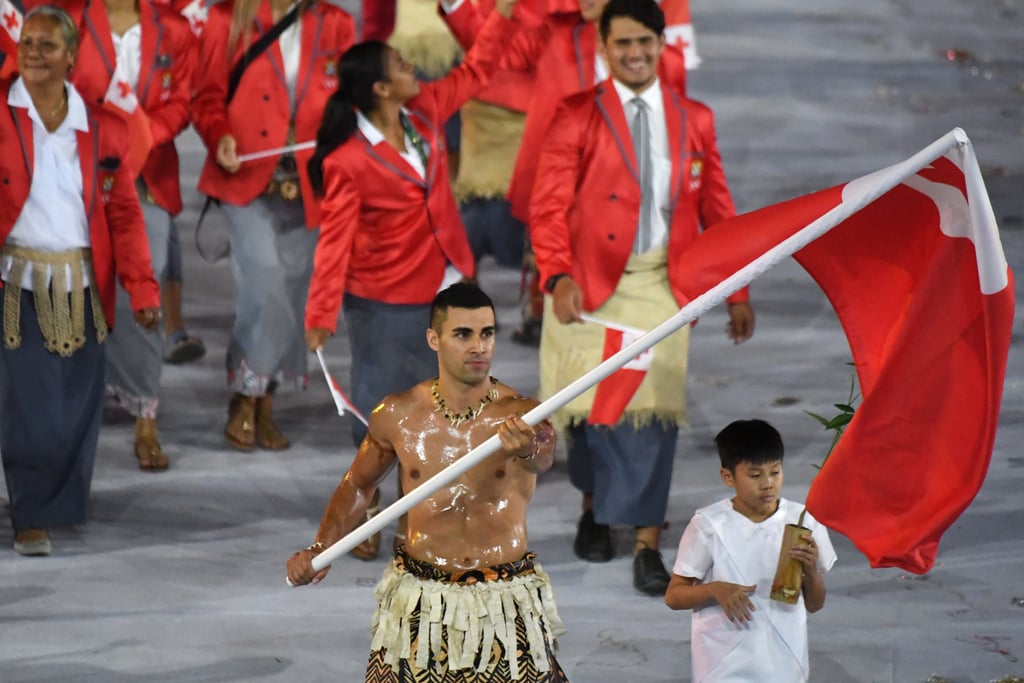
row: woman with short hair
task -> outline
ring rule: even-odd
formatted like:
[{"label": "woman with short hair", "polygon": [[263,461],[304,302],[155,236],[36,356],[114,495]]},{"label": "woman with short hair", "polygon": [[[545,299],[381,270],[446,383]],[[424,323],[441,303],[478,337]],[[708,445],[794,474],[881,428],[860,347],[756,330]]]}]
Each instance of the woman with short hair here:
[{"label": "woman with short hair", "polygon": [[26,13],[17,54],[20,76],[0,83],[0,96],[9,105],[0,111],[0,301],[4,336],[0,349],[0,448],[9,498],[15,550],[24,555],[50,554],[49,528],[84,523],[103,407],[105,358],[102,345],[115,320],[115,275],[128,293],[136,325],[155,330],[159,321],[159,289],[151,268],[142,213],[127,162],[127,130],[123,120],[84,100],[67,79],[78,54],[79,39],[75,23],[65,11],[44,5]]}]

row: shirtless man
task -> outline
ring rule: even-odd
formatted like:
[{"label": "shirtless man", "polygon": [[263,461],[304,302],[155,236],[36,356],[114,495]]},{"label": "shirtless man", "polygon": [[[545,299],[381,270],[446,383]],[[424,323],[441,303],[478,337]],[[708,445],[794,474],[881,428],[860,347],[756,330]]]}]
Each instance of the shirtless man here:
[{"label": "shirtless man", "polygon": [[548,422],[531,428],[520,416],[538,404],[489,376],[495,341],[495,316],[491,299],[474,285],[458,284],[440,292],[432,303],[426,342],[438,354],[438,377],[386,397],[371,415],[368,432],[351,467],[329,501],[313,544],[287,561],[288,577],[296,585],[321,582],[330,568],[315,572],[311,559],[360,524],[379,484],[394,464],[399,462],[404,491],[411,491],[497,432],[502,449],[409,511],[407,540],[385,572],[375,592],[379,602],[373,621],[371,652],[365,681],[443,681],[447,671],[464,673],[458,680],[555,682],[567,681],[552,653],[553,638],[563,631],[547,576],[527,550],[526,509],[536,487],[536,475],[552,467],[556,435]]}]

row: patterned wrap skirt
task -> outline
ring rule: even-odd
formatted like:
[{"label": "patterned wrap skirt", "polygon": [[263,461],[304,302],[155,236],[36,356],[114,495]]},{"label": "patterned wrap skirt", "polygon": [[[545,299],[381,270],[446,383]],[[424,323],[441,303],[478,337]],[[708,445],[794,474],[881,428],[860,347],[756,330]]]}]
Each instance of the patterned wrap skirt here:
[{"label": "patterned wrap skirt", "polygon": [[529,552],[518,561],[456,575],[410,557],[400,547],[374,592],[378,602],[371,630],[372,646],[366,676],[367,683],[500,683],[519,681],[534,683],[560,683],[568,680],[553,655],[554,639],[565,631],[558,615],[549,578]]}]

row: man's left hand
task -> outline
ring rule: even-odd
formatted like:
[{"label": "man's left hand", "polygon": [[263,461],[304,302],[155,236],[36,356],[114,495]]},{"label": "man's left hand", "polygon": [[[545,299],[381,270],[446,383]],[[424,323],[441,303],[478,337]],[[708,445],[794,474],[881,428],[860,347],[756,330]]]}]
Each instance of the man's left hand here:
[{"label": "man's left hand", "polygon": [[535,452],[535,444],[536,430],[518,416],[512,416],[498,426],[497,433],[502,444],[504,451],[510,455],[522,458],[532,457]]},{"label": "man's left hand", "polygon": [[740,303],[729,303],[728,310],[730,320],[726,329],[727,336],[732,340],[734,344],[739,344],[745,341],[751,337],[754,330],[755,318],[753,310],[749,302],[744,302]]}]

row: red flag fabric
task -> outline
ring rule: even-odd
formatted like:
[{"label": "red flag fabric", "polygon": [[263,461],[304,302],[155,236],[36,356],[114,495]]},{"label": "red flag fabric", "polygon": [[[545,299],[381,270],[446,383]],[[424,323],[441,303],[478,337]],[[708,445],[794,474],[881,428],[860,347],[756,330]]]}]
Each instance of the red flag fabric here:
[{"label": "red flag fabric", "polygon": [[[588,419],[588,424],[612,426],[616,425],[649,370],[653,354],[653,349],[648,349],[627,363],[621,368],[599,383]],[[645,334],[643,331],[606,324],[604,346],[602,360],[607,359]]]},{"label": "red flag fabric", "polygon": [[7,79],[17,71],[16,53],[23,21],[23,9],[18,2],[10,0],[0,0],[0,79]]},{"label": "red flag fabric", "polygon": [[335,379],[327,366],[322,349],[318,348],[316,352],[321,367],[330,392],[335,403],[339,416],[343,415],[347,412],[351,414],[364,425],[368,425],[368,419],[360,412]]},{"label": "red flag fabric", "polygon": [[698,53],[695,33],[690,13],[689,0],[661,0],[660,5],[665,17],[666,24],[664,32],[667,44],[675,47],[684,54],[686,69],[697,69],[702,61]]},{"label": "red flag fabric", "polygon": [[806,505],[819,521],[849,537],[875,567],[895,566],[920,574],[933,567],[940,537],[973,500],[985,479],[996,433],[1014,310],[1013,284],[974,151],[964,132],[958,129],[911,159],[841,186],[785,202],[723,222],[704,233],[685,258],[680,270],[700,269],[692,290],[695,296],[754,260],[801,238],[801,230],[828,230],[795,254],[798,260],[821,287],[834,307],[849,341],[862,393],[862,402],[825,466],[812,482]]},{"label": "red flag fabric", "polygon": [[197,38],[201,36],[206,23],[208,19],[209,7],[206,0],[192,0],[180,7],[179,12],[189,23],[193,33]]},{"label": "red flag fabric", "polygon": [[102,107],[120,116],[126,121],[129,135],[129,150],[127,162],[135,178],[139,175],[153,146],[153,139],[149,118],[139,105],[137,98],[125,74],[123,67],[119,62],[115,68]]}]

